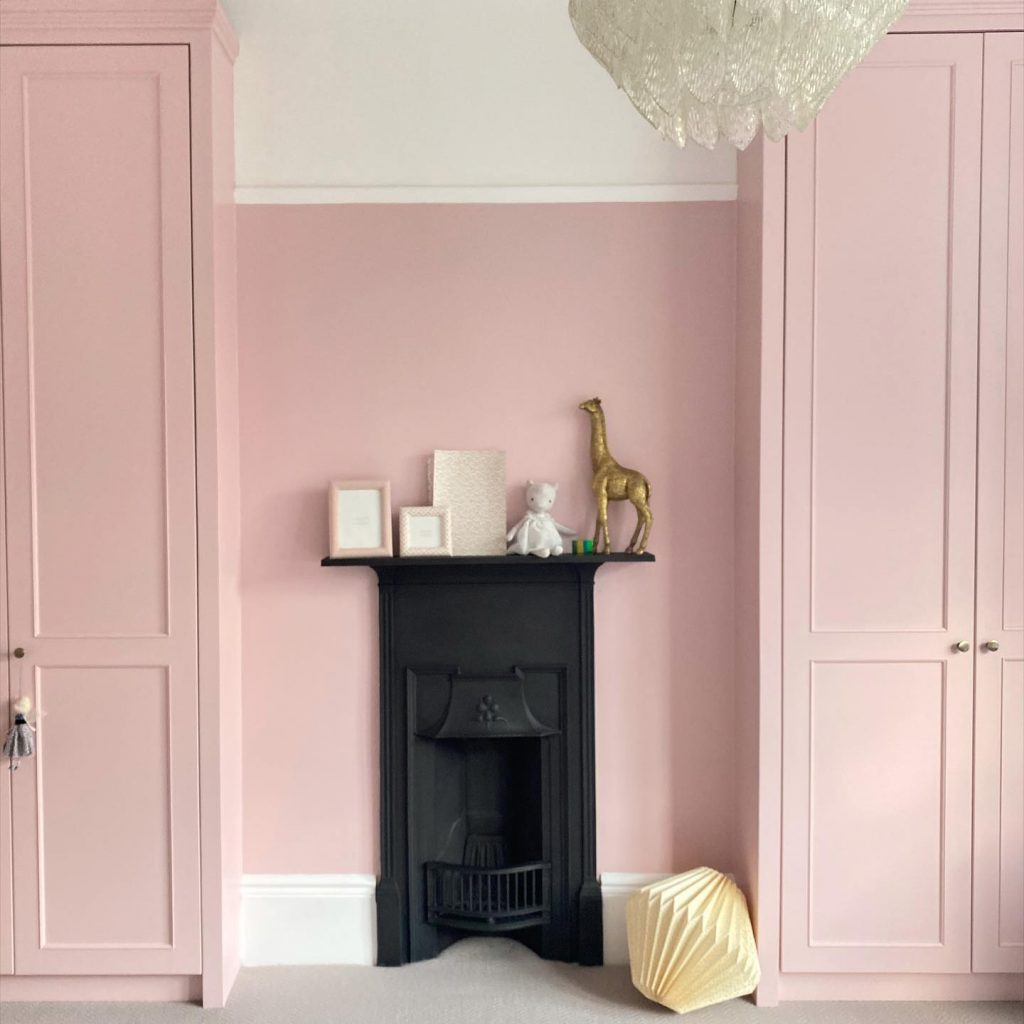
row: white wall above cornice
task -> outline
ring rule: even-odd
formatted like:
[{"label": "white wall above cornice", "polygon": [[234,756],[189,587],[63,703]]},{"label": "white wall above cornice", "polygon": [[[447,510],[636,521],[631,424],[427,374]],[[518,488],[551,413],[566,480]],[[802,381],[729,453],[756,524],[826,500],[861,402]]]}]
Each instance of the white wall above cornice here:
[{"label": "white wall above cornice", "polygon": [[681,151],[652,130],[578,41],[568,18],[566,0],[445,0],[444,4],[415,0],[301,0],[226,0],[226,8],[242,44],[236,67],[236,159],[240,202],[273,202],[276,189],[284,201],[429,201],[435,190],[449,201],[517,201],[540,201],[559,194],[585,201],[648,198],[728,198],[735,189],[735,153],[728,145],[711,154],[693,145]]},{"label": "white wall above cornice", "polygon": [[[727,144],[711,154],[692,144],[682,151],[658,136],[577,40],[567,15],[567,0],[386,0],[223,0],[242,44],[236,67],[236,149],[238,200],[245,203],[454,202],[583,202],[729,199],[735,196],[736,156]],[[947,31],[1010,28],[1024,25],[1024,0],[912,0],[896,31]],[[211,0],[177,0],[182,7]]]}]

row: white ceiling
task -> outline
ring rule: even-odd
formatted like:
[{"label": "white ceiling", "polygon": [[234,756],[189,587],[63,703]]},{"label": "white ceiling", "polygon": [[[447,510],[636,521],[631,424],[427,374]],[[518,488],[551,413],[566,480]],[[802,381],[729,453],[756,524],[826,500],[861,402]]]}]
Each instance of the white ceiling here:
[{"label": "white ceiling", "polygon": [[480,190],[513,194],[529,188],[540,198],[723,198],[735,184],[735,153],[727,146],[711,154],[692,145],[682,152],[658,136],[577,40],[561,0],[224,0],[242,47],[236,67],[236,132],[237,178],[242,201],[277,201],[269,190],[333,189],[340,195],[387,187],[407,197],[431,193],[457,201]]}]

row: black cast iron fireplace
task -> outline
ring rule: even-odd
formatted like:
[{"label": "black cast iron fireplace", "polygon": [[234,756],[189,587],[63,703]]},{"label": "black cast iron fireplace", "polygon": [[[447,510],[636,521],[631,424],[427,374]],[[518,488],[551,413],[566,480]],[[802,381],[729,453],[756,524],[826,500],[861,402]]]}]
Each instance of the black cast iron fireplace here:
[{"label": "black cast iron fireplace", "polygon": [[606,562],[654,561],[651,555],[534,557],[323,559],[323,565],[369,565],[378,573],[380,598],[381,874],[377,888],[378,964],[393,965],[428,959],[467,934],[512,934],[544,958],[591,964],[602,963],[601,898],[595,862],[593,586],[596,570]]}]

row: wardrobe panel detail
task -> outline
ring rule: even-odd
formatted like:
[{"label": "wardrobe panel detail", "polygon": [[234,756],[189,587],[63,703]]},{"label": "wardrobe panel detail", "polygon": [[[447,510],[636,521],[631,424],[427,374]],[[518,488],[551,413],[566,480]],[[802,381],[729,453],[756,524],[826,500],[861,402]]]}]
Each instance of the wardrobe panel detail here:
[{"label": "wardrobe panel detail", "polygon": [[811,127],[787,139],[783,569],[783,708],[782,965],[783,971],[960,972],[970,971],[974,586],[978,260],[983,42],[980,35],[887,36],[843,84]]},{"label": "wardrobe panel detail", "polygon": [[974,970],[988,972],[1024,971],[1024,613],[1022,595],[1024,588],[1024,33],[988,34],[985,39],[985,82],[979,364],[978,522],[974,873]]},{"label": "wardrobe panel detail", "polygon": [[10,698],[34,697],[38,751],[12,775],[15,971],[19,974],[187,974],[201,971],[199,831],[197,522],[189,48],[183,45],[91,46],[5,46],[0,67],[0,157],[2,164],[3,383],[8,545],[9,642],[26,653],[10,662]]}]

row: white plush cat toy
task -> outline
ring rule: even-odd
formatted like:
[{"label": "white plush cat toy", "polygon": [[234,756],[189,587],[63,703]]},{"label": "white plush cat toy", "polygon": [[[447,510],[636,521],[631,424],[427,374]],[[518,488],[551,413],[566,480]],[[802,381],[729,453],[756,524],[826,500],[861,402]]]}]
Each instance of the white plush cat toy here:
[{"label": "white plush cat toy", "polygon": [[564,549],[562,537],[575,536],[575,531],[557,522],[549,512],[557,496],[557,484],[539,483],[530,480],[526,489],[527,513],[519,522],[508,531],[507,538],[509,542],[508,554],[532,554],[542,558],[562,554]]}]

